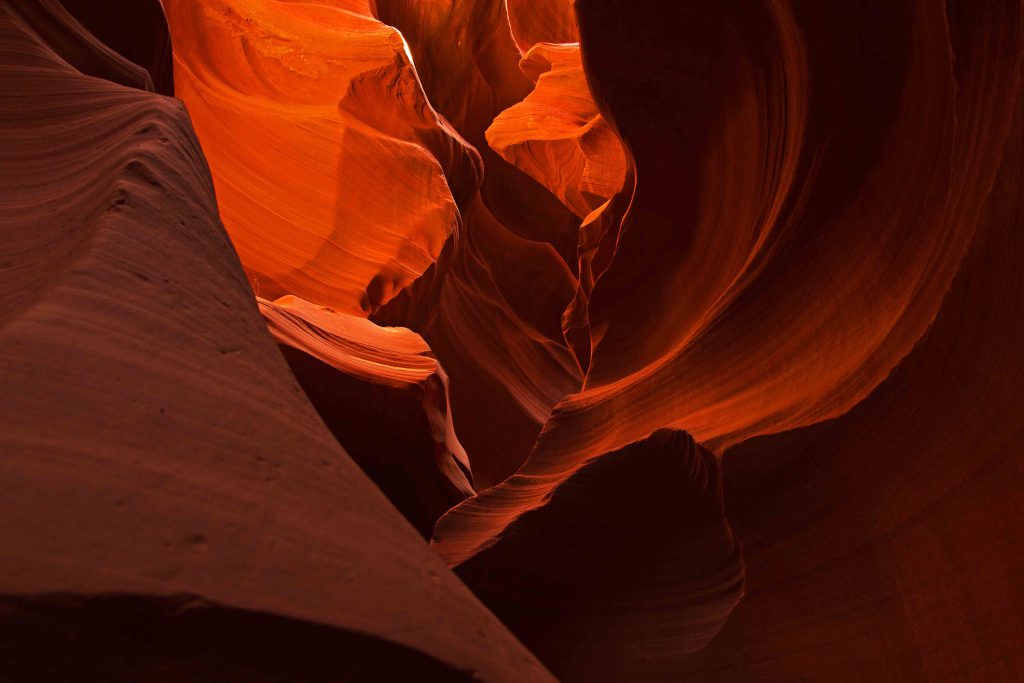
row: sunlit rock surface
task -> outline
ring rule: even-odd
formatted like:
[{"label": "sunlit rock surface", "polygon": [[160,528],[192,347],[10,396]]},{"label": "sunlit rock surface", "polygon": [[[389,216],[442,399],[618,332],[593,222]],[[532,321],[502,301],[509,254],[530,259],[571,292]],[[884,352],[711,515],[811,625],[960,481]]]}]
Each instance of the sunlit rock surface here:
[{"label": "sunlit rock surface", "polygon": [[[885,82],[869,66],[840,58],[840,39],[858,44],[845,22],[804,7],[799,14],[776,2],[759,12],[727,6],[689,10],[685,30],[611,4],[578,4],[584,55],[592,67],[591,82],[635,157],[637,182],[607,269],[595,285],[587,306],[593,352],[584,390],[559,403],[524,465],[513,478],[452,510],[438,527],[439,550],[457,564],[487,544],[517,515],[538,505],[584,461],[633,442],[663,425],[683,428],[718,451],[750,436],[797,427],[842,414],[872,391],[911,350],[934,319],[977,226],[1015,118],[1002,96],[1019,86],[1020,34],[996,8],[977,11],[965,28],[999,42],[1014,59],[998,58],[962,35],[952,44],[944,8],[930,5],[892,8],[889,16],[857,16],[866,27],[899,20],[905,23],[872,38],[873,59],[884,65]],[[808,86],[812,77],[844,88],[814,97]],[[669,81],[653,78],[674,64],[680,78]],[[674,172],[644,174],[645,165]],[[677,101],[702,102],[679,110]],[[816,26],[813,40],[801,27]],[[693,50],[674,49],[684,39]]]},{"label": "sunlit rock surface", "polygon": [[504,158],[542,184],[580,217],[584,218],[622,188],[628,170],[625,153],[617,136],[598,111],[586,84],[578,44],[536,43],[523,57],[520,68],[538,84],[534,91],[522,102],[502,112],[486,132],[487,143]]},{"label": "sunlit rock surface", "polygon": [[[116,636],[105,644],[182,677],[179,652],[202,653],[209,632],[275,640],[306,667],[292,676],[331,681],[330,651],[392,668],[354,671],[354,678],[541,680],[549,675],[458,583],[459,579],[559,678],[567,681],[1016,680],[1022,661],[1018,476],[1024,451],[1020,310],[1022,2],[885,2],[530,0],[164,0],[170,31],[156,3],[67,4],[87,28],[71,23],[55,0],[0,0],[4,21],[3,177],[0,340],[4,345],[2,445],[15,446],[5,524],[30,520],[0,578],[70,592],[59,599],[5,589],[0,626],[38,646],[67,624],[90,633],[110,614],[161,626],[169,644],[156,652]],[[241,680],[287,671],[287,659],[225,646],[217,650]],[[172,92],[166,36],[172,36],[174,87],[195,124],[199,148],[179,104],[145,91]],[[149,501],[134,517],[102,507],[113,486],[123,507]],[[422,538],[459,576],[437,564]]]},{"label": "sunlit rock surface", "polygon": [[422,92],[401,34],[373,18],[366,2],[291,3],[272,0],[172,0],[165,1],[174,45],[176,94],[186,102],[212,170],[221,216],[258,295],[271,299],[291,293],[345,312],[366,314],[383,304],[430,267],[459,223],[458,213],[441,162],[458,165],[471,153],[434,111]]},{"label": "sunlit rock surface", "polygon": [[373,317],[380,323],[410,327],[424,336],[450,376],[455,426],[469,456],[478,490],[502,482],[522,464],[553,406],[582,385],[582,372],[574,354],[566,347],[560,318],[575,295],[579,218],[543,186],[507,162],[488,146],[484,133],[500,113],[526,99],[534,85],[519,67],[521,55],[511,35],[504,3],[497,0],[470,2],[462,0],[386,0],[376,3],[380,19],[401,30],[410,47],[424,89],[433,104],[479,152],[486,168],[481,187],[460,204],[465,226],[458,239],[451,241],[435,268]]},{"label": "sunlit rock surface", "polygon": [[[423,675],[449,680],[551,680],[541,666],[455,578],[340,448],[310,406],[268,333],[218,216],[210,176],[182,103],[138,88],[146,72],[95,46],[55,2],[15,4],[0,1],[0,159],[4,172],[0,178],[0,378],[0,632],[3,636],[3,677],[18,680],[102,680],[125,676],[137,680],[335,680],[338,674],[362,680]],[[45,22],[23,8],[46,9]],[[96,75],[124,75],[122,85]]]}]

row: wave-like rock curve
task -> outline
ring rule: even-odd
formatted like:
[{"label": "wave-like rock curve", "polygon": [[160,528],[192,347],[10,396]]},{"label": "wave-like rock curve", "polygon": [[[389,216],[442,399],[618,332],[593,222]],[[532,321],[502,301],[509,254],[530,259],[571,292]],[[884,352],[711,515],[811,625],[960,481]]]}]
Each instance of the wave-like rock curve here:
[{"label": "wave-like rock curve", "polygon": [[447,238],[458,228],[459,215],[440,159],[475,176],[473,153],[433,109],[423,93],[401,33],[375,19],[367,2],[294,3],[271,0],[166,0],[174,48],[176,94],[186,102],[213,173],[221,216],[258,295],[271,299],[291,294],[346,312],[365,315],[383,305],[436,261]]},{"label": "wave-like rock curve", "polygon": [[475,492],[468,458],[456,435],[449,407],[449,384],[447,376],[422,338],[407,328],[382,328],[361,317],[339,313],[289,295],[274,302],[258,299],[259,308],[302,388],[342,446],[415,527],[428,539],[436,522],[443,513]]},{"label": "wave-like rock curve", "polygon": [[[98,3],[0,0],[0,162],[0,313],[2,540],[16,551],[0,558],[0,639],[14,641],[24,671],[56,633],[61,651],[50,670],[68,676],[75,656],[100,673],[122,661],[140,675],[208,676],[211,660],[237,678],[289,675],[272,652],[247,661],[234,644],[195,638],[223,623],[249,638],[278,638],[303,661],[293,676],[332,676],[331,651],[355,660],[358,675],[544,680],[549,674],[423,545],[423,537],[503,622],[564,680],[1012,679],[1021,668],[1015,475],[1022,447],[1018,305],[1024,9],[1020,0],[626,2],[622,0],[186,0]],[[143,620],[168,637],[160,649],[123,630],[123,618]],[[74,644],[59,634],[61,622],[96,636]],[[197,126],[169,97],[171,78]]]},{"label": "wave-like rock curve", "polygon": [[[0,2],[0,166],[0,264],[0,375],[5,385],[0,397],[0,590],[3,595],[4,673],[26,669],[38,654],[53,658],[34,667],[53,665],[65,647],[74,648],[74,630],[59,630],[64,643],[35,625],[69,609],[78,615],[65,624],[93,625],[104,596],[196,596],[220,609],[254,614],[226,620],[267,635],[276,620],[305,622],[328,645],[345,642],[344,633],[389,643],[391,652],[419,653],[459,680],[469,676],[498,681],[551,680],[537,660],[457,581],[330,436],[290,373],[268,332],[217,213],[210,176],[183,105],[175,100],[84,73],[60,56],[90,50],[94,44],[56,2],[39,2],[61,26],[52,31],[22,14],[22,3]],[[341,662],[323,678],[341,675],[373,661]],[[117,652],[114,629],[112,661],[134,661],[132,652]],[[78,596],[61,607],[47,596]],[[113,54],[100,50],[95,59],[110,60]],[[49,639],[42,650],[32,634]],[[116,626],[119,611],[106,612]]]},{"label": "wave-like rock curve", "polygon": [[[718,451],[753,435],[778,432],[840,415],[868,395],[911,350],[934,319],[976,227],[1014,120],[1002,97],[1020,85],[1020,7],[986,7],[952,33],[945,7],[910,2],[870,16],[768,2],[756,13],[746,4],[691,9],[683,28],[612,3],[577,3],[584,55],[594,93],[630,148],[636,164],[636,189],[619,231],[612,261],[594,288],[587,306],[593,349],[585,389],[558,404],[525,464],[512,478],[451,510],[436,529],[437,549],[456,565],[493,541],[517,515],[542,504],[548,494],[589,459],[628,444],[665,425],[683,428]],[[840,57],[867,35],[873,62],[861,63]],[[653,78],[668,66],[683,76],[670,82]],[[645,168],[678,168],[674,174],[645,173]],[[993,59],[992,44],[1015,59]],[[650,297],[626,297],[624,291],[652,292]],[[674,48],[682,39],[692,48],[683,52]],[[864,30],[848,31],[855,20]]]}]

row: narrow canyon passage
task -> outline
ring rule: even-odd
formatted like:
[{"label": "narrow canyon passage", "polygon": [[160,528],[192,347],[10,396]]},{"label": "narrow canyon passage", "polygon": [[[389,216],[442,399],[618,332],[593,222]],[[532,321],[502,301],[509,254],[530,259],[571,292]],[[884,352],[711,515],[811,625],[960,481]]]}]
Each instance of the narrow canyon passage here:
[{"label": "narrow canyon passage", "polygon": [[805,680],[1015,680],[1023,673],[1019,533],[1024,428],[1021,281],[1024,4],[1017,0],[880,1],[368,0],[0,0],[0,546],[0,663],[0,679],[225,680],[750,681]]}]

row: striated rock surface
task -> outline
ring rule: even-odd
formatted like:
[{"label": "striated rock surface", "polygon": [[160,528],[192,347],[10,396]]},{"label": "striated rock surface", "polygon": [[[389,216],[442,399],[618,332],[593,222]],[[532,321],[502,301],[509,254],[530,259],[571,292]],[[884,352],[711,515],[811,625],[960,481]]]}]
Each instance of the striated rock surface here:
[{"label": "striated rock surface", "polygon": [[273,302],[258,299],[260,309],[299,383],[341,445],[424,537],[430,538],[436,520],[453,505],[474,494],[468,458],[455,433],[449,408],[447,376],[420,335],[404,328],[382,328],[363,318],[336,312],[292,296]]},{"label": "striated rock surface", "polygon": [[452,0],[382,0],[376,3],[381,20],[403,31],[425,90],[434,106],[479,151],[487,171],[480,187],[460,205],[465,226],[432,270],[373,317],[378,323],[410,327],[423,335],[450,376],[456,430],[469,455],[478,490],[502,482],[522,464],[554,404],[581,386],[582,372],[575,356],[565,345],[560,318],[575,294],[579,219],[542,185],[505,161],[488,146],[484,133],[499,113],[524,100],[533,84],[519,68],[520,52],[512,39],[504,2]]},{"label": "striated rock surface", "polygon": [[[108,0],[100,3],[95,0],[62,0],[61,4],[100,44],[113,50],[131,62],[146,69],[149,73],[156,93],[174,95],[173,60],[169,31],[161,0]],[[40,7],[46,7],[45,3],[36,3]]]},{"label": "striated rock surface", "polygon": [[[98,39],[60,3],[52,0],[40,2],[32,0],[6,0],[5,10],[7,22],[16,25],[18,31],[35,35],[45,42],[45,48],[23,42],[12,42],[5,46],[6,58],[15,63],[19,57],[25,60],[39,59],[41,53],[48,57],[51,53],[81,72],[127,86],[150,91],[154,89],[152,77],[145,67],[126,58]],[[91,11],[97,23],[103,23],[115,12],[96,7]],[[157,35],[141,39],[141,43],[150,45],[155,53],[163,41]],[[23,48],[27,53],[22,55],[17,48]]]},{"label": "striated rock surface", "polygon": [[[683,28],[614,3],[577,3],[584,54],[594,92],[630,148],[636,164],[636,189],[619,230],[610,263],[590,295],[587,312],[593,351],[584,391],[566,398],[555,409],[529,457],[514,477],[453,509],[438,525],[437,550],[457,565],[494,541],[519,514],[542,505],[549,493],[587,461],[640,439],[661,426],[678,426],[718,450],[747,437],[797,427],[841,414],[868,395],[910,350],[931,324],[979,220],[1014,119],[1002,96],[1020,86],[1020,7],[1009,3],[976,10],[968,17],[929,3],[907,3],[870,16],[836,10],[827,17],[810,7],[768,3],[759,10],[731,4],[687,10]],[[840,57],[869,34],[871,61],[861,63]],[[1000,45],[999,59],[979,45]],[[658,80],[667,69],[681,75],[675,80]],[[844,84],[835,93],[823,83]],[[850,33],[852,20],[865,29]]]},{"label": "striated rock surface", "polygon": [[82,35],[79,27],[53,2],[34,3],[59,24],[53,31],[29,22],[20,3],[0,2],[0,164],[0,279],[0,539],[0,621],[5,675],[72,680],[113,675],[143,680],[214,677],[218,680],[376,680],[413,674],[449,680],[552,680],[542,667],[450,573],[334,441],[302,393],[268,334],[216,212],[212,183],[181,102],[89,75],[60,56],[92,49],[87,39],[69,49],[67,39]]},{"label": "striated rock surface", "polygon": [[619,138],[599,113],[587,86],[578,44],[536,43],[523,57],[520,68],[538,84],[535,90],[520,103],[502,112],[485,132],[488,144],[506,160],[519,168],[543,185],[583,219],[622,189],[627,174],[627,161]]},{"label": "striated rock surface", "polygon": [[509,20],[509,27],[515,41],[521,52],[526,53],[537,43],[579,43],[579,37],[572,0],[506,0],[505,5]]},{"label": "striated rock surface", "polygon": [[165,3],[174,46],[176,94],[186,102],[213,173],[221,216],[258,295],[272,299],[290,293],[347,313],[369,314],[418,277],[436,260],[447,238],[458,228],[459,215],[445,171],[476,177],[479,172],[474,154],[433,109],[422,91],[401,33],[373,18],[369,3],[332,1],[299,3],[270,0],[169,0]]},{"label": "striated rock surface", "polygon": [[[590,82],[603,110],[621,133],[636,163],[636,189],[625,211],[606,204],[588,219],[594,238],[581,237],[601,266],[588,292],[583,286],[566,315],[567,337],[580,359],[591,357],[584,390],[557,405],[526,462],[513,477],[452,509],[435,529],[435,548],[454,565],[468,564],[518,537],[520,521],[547,510],[553,497],[589,464],[665,425],[686,428],[718,451],[754,435],[789,429],[841,415],[869,395],[912,350],[933,322],[980,222],[1011,132],[1021,125],[1002,95],[1016,93],[1021,77],[1021,7],[1015,2],[976,7],[907,3],[864,15],[852,7],[827,10],[769,2],[759,11],[733,4],[687,10],[685,28],[613,3],[577,3]],[[798,632],[804,622],[794,618],[787,637],[794,655],[784,677],[834,669],[812,665]],[[861,623],[855,612],[821,609],[819,620],[836,639]],[[908,621],[920,631],[931,617],[948,624],[955,608],[931,600],[927,615]],[[737,675],[727,646],[717,652],[712,677]],[[767,648],[750,662],[767,679],[780,675]],[[1004,616],[977,641],[1006,643],[1008,625]],[[1015,550],[992,552],[991,587]],[[674,680],[680,670],[668,664],[648,671],[651,680]],[[953,644],[934,629],[924,642]],[[770,530],[774,513],[762,512],[757,523]],[[890,430],[904,420],[891,407]],[[920,534],[949,522],[928,520]],[[893,656],[906,671],[920,665]],[[769,626],[755,620],[748,637]],[[667,70],[682,75],[676,79],[656,79]],[[889,591],[913,580],[906,573]],[[847,668],[868,661],[850,656]]]},{"label": "striated rock surface", "polygon": [[[1021,470],[1020,212],[1024,5],[1020,0],[626,2],[622,0],[186,0],[95,3],[51,0],[0,0],[0,488],[0,613],[0,662],[16,652],[13,675],[88,678],[274,680],[550,680],[527,646],[563,681],[1014,680],[1020,670]],[[174,41],[174,84],[197,127],[171,98],[168,34]]]},{"label": "striated rock surface", "polygon": [[[545,189],[489,151],[483,133],[495,116],[527,95],[532,83],[518,68],[519,53],[509,33],[503,3],[297,3],[213,0],[167,2],[175,49],[177,93],[188,104],[213,172],[222,217],[258,295],[271,299],[291,294],[344,313],[368,315],[384,325],[411,327],[424,336],[451,377],[456,428],[467,447],[479,486],[504,480],[523,461],[552,406],[579,386],[581,378],[574,356],[564,346],[559,319],[573,295],[577,218]],[[480,193],[482,174],[478,149],[486,156],[488,202]],[[503,422],[505,437],[496,444],[490,427],[496,419]],[[416,292],[399,293],[426,271]],[[529,288],[522,285],[524,272],[532,272]],[[390,311],[379,309],[399,295]]]},{"label": "striated rock surface", "polygon": [[[1005,104],[1015,110],[1016,126],[974,242],[941,312],[919,345],[869,399],[839,419],[787,433],[755,439],[726,451],[723,464],[728,515],[743,543],[748,570],[747,596],[716,640],[677,672],[691,680],[811,680],[1013,681],[1024,668],[1024,622],[1021,617],[1024,547],[1017,523],[1024,508],[1020,475],[1024,464],[1024,400],[1019,389],[1024,381],[1024,302],[1020,264],[1024,254],[1024,128],[1020,99]],[[987,9],[962,3],[966,15]]]}]

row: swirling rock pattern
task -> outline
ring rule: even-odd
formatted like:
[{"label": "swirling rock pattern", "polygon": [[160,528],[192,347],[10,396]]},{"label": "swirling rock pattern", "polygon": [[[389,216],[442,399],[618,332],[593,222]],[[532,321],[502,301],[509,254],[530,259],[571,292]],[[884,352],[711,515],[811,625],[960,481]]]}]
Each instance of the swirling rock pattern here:
[{"label": "swirling rock pattern", "polygon": [[509,20],[509,28],[520,51],[526,54],[536,43],[579,43],[579,37],[572,0],[506,0],[505,5]]},{"label": "swirling rock pattern", "polygon": [[460,219],[443,170],[432,149],[453,159],[471,154],[458,137],[434,111],[421,90],[401,34],[373,18],[366,2],[291,3],[272,0],[169,0],[165,3],[172,32],[177,95],[186,101],[213,172],[221,215],[258,294],[271,298],[292,294],[350,313],[368,313],[382,305],[426,270],[435,260]]},{"label": "swirling rock pattern", "polygon": [[[613,3],[578,5],[585,59],[592,64],[592,87],[631,149],[636,165],[636,189],[618,234],[611,263],[595,285],[587,307],[593,350],[584,390],[560,402],[518,475],[449,512],[437,530],[438,549],[456,564],[493,540],[513,518],[536,505],[582,463],[668,425],[681,427],[718,451],[750,436],[797,427],[841,414],[866,396],[910,350],[932,322],[977,225],[1013,121],[1012,109],[996,103],[1020,84],[1019,7],[1012,21],[994,8],[969,28],[998,42],[1014,59],[992,64],[973,41],[952,45],[945,9],[926,2],[858,18],[867,25],[864,34],[847,31],[850,24],[801,6],[799,16],[785,3],[767,3],[760,14],[744,6],[691,9],[683,36],[693,50],[675,50],[681,34],[654,14],[631,13]],[[824,33],[829,27],[849,41],[870,33],[873,55],[884,67],[853,64],[838,57],[842,44]],[[843,82],[844,92],[810,97],[810,78],[816,83]],[[687,78],[659,81],[625,73],[655,74],[671,65]],[[683,109],[692,121],[680,123],[678,101],[720,102],[719,106]],[[722,148],[759,151],[725,163]],[[686,230],[656,230],[668,216],[682,222]],[[812,46],[800,29],[809,22],[821,35]],[[645,165],[679,171],[644,178]],[[653,293],[635,300],[622,294],[630,287]],[[834,128],[848,122],[847,135],[838,140]],[[879,41],[887,34],[895,43],[888,51]],[[894,82],[879,82],[875,69]],[[589,30],[596,48],[587,52]],[[900,184],[883,179],[899,173]],[[811,60],[812,48],[825,53]]]},{"label": "swirling rock pattern", "polygon": [[543,186],[504,160],[488,146],[485,135],[497,115],[528,97],[534,83],[518,68],[521,55],[511,35],[503,1],[466,2],[461,0],[384,0],[376,4],[380,18],[401,30],[408,42],[424,88],[433,104],[479,152],[486,168],[482,184],[463,204],[464,230],[429,274],[373,316],[380,323],[411,327],[424,336],[451,377],[455,425],[471,461],[478,489],[502,482],[522,464],[553,406],[582,384],[582,371],[574,353],[566,345],[560,318],[575,295],[579,219]]},{"label": "swirling rock pattern", "polygon": [[585,218],[619,191],[625,182],[627,167],[625,153],[617,136],[599,113],[587,87],[578,44],[536,43],[523,57],[519,67],[537,83],[535,90],[522,102],[502,112],[486,131],[487,143],[504,158],[542,184],[581,218]]},{"label": "swirling rock pattern", "polygon": [[[0,297],[0,472],[0,627],[4,678],[67,680],[116,677],[236,680],[335,680],[339,674],[362,680],[419,671],[452,680],[551,680],[539,663],[457,580],[339,447],[305,398],[272,341],[219,219],[209,172],[181,102],[84,73],[93,64],[106,76],[115,54],[102,50],[74,67],[48,44],[52,41],[78,58],[95,47],[57,3],[16,3],[0,2],[0,164],[0,260],[3,264]],[[280,646],[309,659],[288,665],[270,650]],[[145,71],[120,59],[117,72],[145,76]],[[45,24],[23,7],[47,10]]]},{"label": "swirling rock pattern", "polygon": [[1024,670],[1024,655],[1017,646],[1024,634],[1019,608],[1024,598],[1018,576],[1024,567],[1024,549],[1016,527],[1022,503],[1019,473],[1024,453],[1024,414],[1019,388],[1024,380],[1024,305],[1019,264],[1024,252],[1022,100],[1010,105],[1018,121],[970,252],[934,324],[912,353],[871,397],[837,420],[747,442],[727,451],[723,461],[728,515],[743,543],[748,570],[748,595],[715,641],[678,671],[679,676],[699,680],[739,679],[761,681],[801,678],[956,681],[965,680],[1012,681]]},{"label": "swirling rock pattern", "polygon": [[[624,0],[147,0],[123,12],[104,4],[55,0],[0,0],[3,164],[0,278],[1,429],[4,539],[16,552],[0,560],[0,637],[21,643],[22,663],[46,659],[41,644],[63,637],[61,673],[83,658],[99,678],[127,651],[135,674],[197,676],[225,667],[237,678],[335,680],[331,651],[356,664],[351,676],[542,681],[550,676],[509,630],[564,681],[1015,680],[1021,676],[1019,477],[1024,451],[1021,277],[1024,3],[1018,0],[628,2]],[[283,643],[300,663],[226,642],[204,645],[217,629]],[[166,633],[158,648],[117,627],[126,618]],[[66,642],[66,626],[104,637]]]}]

